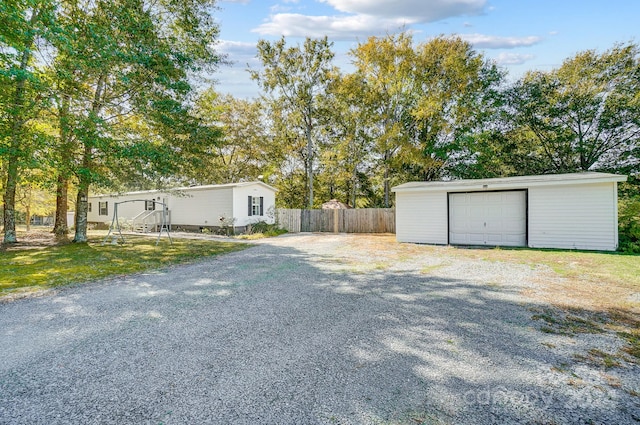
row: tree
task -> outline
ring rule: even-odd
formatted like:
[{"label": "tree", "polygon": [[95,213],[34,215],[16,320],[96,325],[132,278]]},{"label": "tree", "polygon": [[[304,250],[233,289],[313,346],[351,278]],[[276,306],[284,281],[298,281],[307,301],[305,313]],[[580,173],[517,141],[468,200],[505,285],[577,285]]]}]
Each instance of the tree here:
[{"label": "tree", "polygon": [[517,160],[527,165],[519,171],[552,172],[556,173],[597,170],[636,172],[640,163],[638,140],[640,129],[640,51],[637,45],[630,43],[617,45],[600,54],[592,50],[578,53],[575,57],[565,60],[560,68],[547,72],[538,71],[529,73],[516,83],[509,93],[509,105],[512,111],[514,132],[522,138],[527,147]]},{"label": "tree", "polygon": [[382,38],[373,37],[352,51],[357,76],[363,83],[360,104],[367,110],[369,133],[382,170],[382,181],[385,207],[390,206],[390,188],[392,183],[409,180],[432,180],[448,175],[455,175],[454,169],[470,157],[470,137],[485,131],[488,120],[498,102],[498,90],[502,77],[496,66],[474,50],[470,44],[458,38],[440,37],[414,47],[412,37],[406,33]]},{"label": "tree", "polygon": [[369,117],[367,121],[367,136],[374,140],[373,149],[382,170],[381,178],[384,195],[384,207],[391,206],[390,193],[394,174],[393,160],[402,145],[407,141],[409,136],[404,130],[403,122],[414,106],[413,85],[415,75],[414,70],[415,54],[412,37],[405,33],[390,35],[383,38],[372,37],[349,52],[353,56],[356,69],[356,78],[361,81],[359,107],[363,108],[363,114]]},{"label": "tree", "polygon": [[219,128],[221,134],[219,144],[213,147],[208,156],[208,162],[203,169],[194,170],[193,178],[200,183],[228,183],[246,180],[256,180],[259,176],[268,177],[272,172],[269,163],[277,161],[277,156],[273,158],[266,132],[267,124],[263,106],[261,101],[237,99],[229,95],[220,96],[211,88],[201,94],[196,103],[197,114],[205,124],[213,128]]},{"label": "tree", "polygon": [[306,143],[306,149],[304,153],[305,173],[307,181],[307,205],[311,208],[314,204],[314,163],[316,156],[315,147],[319,129],[318,125],[320,101],[326,90],[333,72],[332,62],[334,55],[331,50],[332,44],[328,42],[326,37],[322,39],[306,38],[303,46],[287,47],[284,37],[274,43],[262,39],[258,43],[258,56],[264,68],[259,71],[250,71],[252,77],[271,97],[270,108],[281,109],[281,116],[286,116],[288,124],[302,135]]},{"label": "tree", "polygon": [[329,88],[322,118],[324,146],[320,150],[318,179],[319,183],[319,194],[326,200],[337,198],[355,207],[371,206],[369,197],[371,186],[369,176],[372,172],[373,159],[371,154],[372,142],[368,129],[371,118],[366,108],[362,107],[361,102],[364,91],[364,83],[355,73],[333,78]]},{"label": "tree", "polygon": [[56,5],[51,0],[35,0],[25,1],[7,0],[0,4],[0,83],[3,88],[0,92],[0,110],[2,117],[0,124],[0,151],[6,176],[4,187],[4,243],[13,243],[17,242],[15,225],[16,195],[21,169],[33,161],[32,154],[37,147],[37,142],[41,140],[38,133],[29,127],[29,123],[46,104],[47,98],[44,88],[44,81],[41,70],[35,65],[34,56],[41,48],[45,49],[54,24],[53,13]]},{"label": "tree", "polygon": [[[59,79],[58,114],[60,120],[59,187],[64,186],[64,180],[72,173],[77,180],[76,217],[74,242],[86,242],[87,198],[91,184],[111,185],[114,177],[130,174],[121,168],[131,167],[139,172],[162,168],[166,171],[177,168],[181,160],[202,151],[215,135],[200,126],[197,118],[190,114],[188,105],[193,89],[189,81],[190,73],[213,68],[219,59],[212,47],[217,35],[217,26],[210,15],[210,9],[215,3],[211,0],[182,0],[170,2],[157,2],[140,0],[69,2],[60,14],[65,26],[65,36],[57,47],[56,75]],[[136,124],[144,120],[144,134],[135,134]]]},{"label": "tree", "polygon": [[410,136],[410,142],[401,152],[402,171],[405,176],[404,180],[435,180],[444,177],[455,177],[460,168],[466,168],[473,159],[473,142],[492,138],[492,127],[501,102],[500,89],[503,76],[494,63],[486,59],[467,42],[457,37],[439,37],[417,46],[414,85],[415,106],[411,109],[405,125]]}]

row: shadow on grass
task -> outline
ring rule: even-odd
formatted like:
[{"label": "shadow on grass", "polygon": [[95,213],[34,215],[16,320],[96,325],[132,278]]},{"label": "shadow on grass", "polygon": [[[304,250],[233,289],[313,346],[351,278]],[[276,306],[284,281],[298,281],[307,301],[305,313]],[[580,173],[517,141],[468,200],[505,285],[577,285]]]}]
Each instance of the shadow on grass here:
[{"label": "shadow on grass", "polygon": [[177,240],[171,245],[165,238],[157,246],[155,238],[129,236],[126,244],[110,245],[102,245],[102,240],[96,238],[81,244],[67,243],[35,249],[13,249],[0,253],[0,291],[6,293],[19,289],[30,288],[34,290],[53,288],[66,285],[79,284],[89,281],[165,267],[174,264],[181,264],[246,248],[247,245],[213,241],[195,240]]}]

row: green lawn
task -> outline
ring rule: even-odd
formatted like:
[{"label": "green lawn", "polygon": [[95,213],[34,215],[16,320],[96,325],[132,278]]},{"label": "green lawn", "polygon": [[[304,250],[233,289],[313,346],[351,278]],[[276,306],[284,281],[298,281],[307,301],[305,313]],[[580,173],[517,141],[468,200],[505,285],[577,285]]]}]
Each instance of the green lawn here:
[{"label": "green lawn", "polygon": [[0,252],[0,296],[16,291],[32,291],[83,282],[118,275],[122,275],[154,269],[158,269],[172,264],[187,263],[201,258],[223,254],[248,248],[248,244],[198,240],[174,239],[172,246],[164,237],[156,247],[156,238],[133,236],[127,236],[125,245],[101,245],[103,237],[93,237],[88,244],[66,244],[42,247],[12,247]]}]

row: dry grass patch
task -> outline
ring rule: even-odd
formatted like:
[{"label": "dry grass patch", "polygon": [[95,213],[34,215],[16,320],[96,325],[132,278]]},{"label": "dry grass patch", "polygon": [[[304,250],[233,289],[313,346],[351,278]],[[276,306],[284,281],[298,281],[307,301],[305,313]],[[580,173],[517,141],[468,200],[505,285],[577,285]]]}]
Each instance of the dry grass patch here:
[{"label": "dry grass patch", "polygon": [[[372,234],[349,238],[343,249],[347,253],[351,250],[363,252],[375,262],[390,264],[425,259],[425,264],[419,269],[422,274],[429,274],[453,261],[469,259],[496,262],[524,264],[539,271],[535,284],[535,289],[525,290],[525,295],[551,307],[533,312],[533,318],[541,323],[541,331],[569,335],[583,333],[614,332],[627,343],[622,352],[612,355],[612,363],[623,357],[631,361],[640,361],[640,256],[615,253],[533,249],[467,248],[422,245],[396,242],[395,235],[381,234]],[[442,261],[434,265],[432,261]],[[594,353],[586,354],[594,358]]]}]

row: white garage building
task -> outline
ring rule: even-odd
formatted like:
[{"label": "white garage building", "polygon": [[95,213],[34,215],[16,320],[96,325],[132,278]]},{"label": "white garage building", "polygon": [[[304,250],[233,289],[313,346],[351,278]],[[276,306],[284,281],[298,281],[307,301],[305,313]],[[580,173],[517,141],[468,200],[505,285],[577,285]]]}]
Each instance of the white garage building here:
[{"label": "white garage building", "polygon": [[604,173],[587,172],[579,173],[468,180],[428,182],[410,182],[392,188],[396,195],[396,235],[398,241],[435,244],[504,246],[596,250],[616,250],[618,243],[617,200],[617,182],[626,181],[626,176]]}]

